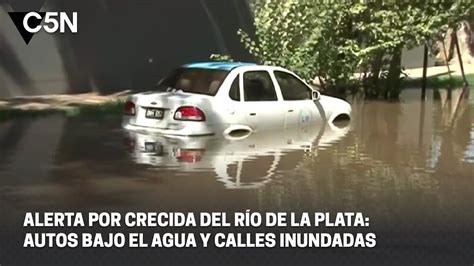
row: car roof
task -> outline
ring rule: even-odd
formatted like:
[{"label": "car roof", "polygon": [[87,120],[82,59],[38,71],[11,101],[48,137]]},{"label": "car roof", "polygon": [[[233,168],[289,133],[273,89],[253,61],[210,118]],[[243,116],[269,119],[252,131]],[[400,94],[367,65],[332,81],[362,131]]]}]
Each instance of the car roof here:
[{"label": "car roof", "polygon": [[257,65],[253,63],[237,62],[196,62],[198,63],[193,63],[184,65],[183,67],[186,68],[197,68],[210,69],[225,70],[230,71],[236,68],[246,66],[255,66]]}]

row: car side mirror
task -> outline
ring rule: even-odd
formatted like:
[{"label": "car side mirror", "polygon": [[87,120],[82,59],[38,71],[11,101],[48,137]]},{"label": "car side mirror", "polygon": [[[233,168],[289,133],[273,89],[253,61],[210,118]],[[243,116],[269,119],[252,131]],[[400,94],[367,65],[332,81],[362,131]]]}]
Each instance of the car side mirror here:
[{"label": "car side mirror", "polygon": [[319,91],[312,91],[312,100],[314,101],[318,101],[320,99],[321,95]]}]

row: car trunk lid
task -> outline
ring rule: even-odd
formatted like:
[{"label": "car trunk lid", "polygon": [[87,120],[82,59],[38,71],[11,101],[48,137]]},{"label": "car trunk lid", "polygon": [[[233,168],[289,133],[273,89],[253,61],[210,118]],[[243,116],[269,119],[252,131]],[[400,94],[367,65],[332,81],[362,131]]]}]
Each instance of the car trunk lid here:
[{"label": "car trunk lid", "polygon": [[174,113],[180,106],[199,106],[205,101],[208,96],[196,94],[177,92],[147,92],[145,93],[137,94],[132,97],[132,101],[136,104],[136,114],[134,124],[141,126],[168,129],[179,129],[183,126],[181,122],[174,119]]}]

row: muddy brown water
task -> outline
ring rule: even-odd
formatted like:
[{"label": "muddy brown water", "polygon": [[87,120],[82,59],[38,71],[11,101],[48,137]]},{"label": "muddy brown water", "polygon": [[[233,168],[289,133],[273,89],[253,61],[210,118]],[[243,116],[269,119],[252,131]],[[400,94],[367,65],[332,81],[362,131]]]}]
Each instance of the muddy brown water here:
[{"label": "muddy brown water", "polygon": [[[427,102],[420,103],[418,89],[403,91],[401,102],[353,101],[353,119],[349,124],[306,126],[267,133],[257,133],[241,140],[230,140],[219,138],[174,139],[122,131],[119,117],[82,117],[68,118],[60,116],[15,119],[0,123],[0,265],[28,264],[33,261],[51,265],[81,264],[84,259],[92,264],[151,263],[160,261],[164,264],[186,263],[211,264],[211,258],[241,264],[303,264],[316,261],[327,264],[454,265],[472,265],[474,260],[474,101],[459,90],[452,91],[450,100],[446,90],[429,91]],[[370,227],[363,230],[377,233],[377,247],[369,250],[357,249],[322,250],[318,249],[290,250],[181,250],[158,251],[148,250],[21,250],[24,212],[31,211],[215,211],[233,212],[247,209],[254,211],[327,212],[359,211],[370,217]]]}]

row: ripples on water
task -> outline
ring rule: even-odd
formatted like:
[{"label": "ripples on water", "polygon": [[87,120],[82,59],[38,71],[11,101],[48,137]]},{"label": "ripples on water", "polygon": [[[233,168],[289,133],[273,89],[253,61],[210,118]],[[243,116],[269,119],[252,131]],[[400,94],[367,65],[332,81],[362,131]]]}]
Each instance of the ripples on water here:
[{"label": "ripples on water", "polygon": [[[430,252],[435,261],[447,254],[457,254],[458,249],[465,249],[464,255],[470,254],[474,224],[474,173],[474,104],[472,100],[460,99],[460,90],[453,91],[450,101],[445,91],[437,91],[428,97],[436,99],[420,103],[417,90],[406,90],[400,102],[352,102],[353,118],[349,125],[318,125],[255,133],[242,140],[229,140],[217,137],[207,137],[187,139],[171,138],[122,131],[119,117],[85,117],[67,118],[59,116],[12,120],[0,123],[0,208],[2,220],[0,232],[8,235],[17,231],[25,211],[57,210],[76,211],[106,210],[218,211],[252,210],[269,211],[362,211],[371,218],[371,230],[378,234],[378,246],[387,248],[380,258],[384,260],[398,247],[403,246],[402,254],[419,255],[413,246],[443,249],[446,253]],[[14,245],[8,244],[12,253],[18,252]],[[398,259],[405,257],[397,253]],[[444,258],[451,262],[453,257]]]},{"label": "ripples on water", "polygon": [[[317,125],[255,133],[242,140],[229,140],[217,137],[183,138],[169,138],[138,133],[126,132],[120,129],[118,117],[94,118],[90,117],[70,118],[55,116],[41,118],[13,120],[0,124],[0,190],[2,199],[21,206],[71,204],[80,206],[86,201],[103,206],[120,206],[137,202],[148,204],[150,199],[159,197],[162,205],[170,204],[184,192],[190,197],[207,198],[238,207],[226,194],[239,195],[238,190],[242,190],[246,203],[262,209],[311,208],[333,205],[346,208],[367,207],[365,201],[384,202],[393,197],[402,199],[409,195],[415,198],[420,197],[449,198],[451,194],[471,188],[474,156],[474,123],[472,102],[458,101],[459,93],[455,90],[451,101],[447,101],[443,91],[435,93],[436,100],[421,104],[409,89],[401,102],[353,102],[353,119],[349,125]],[[388,208],[382,204],[376,208]]]}]

